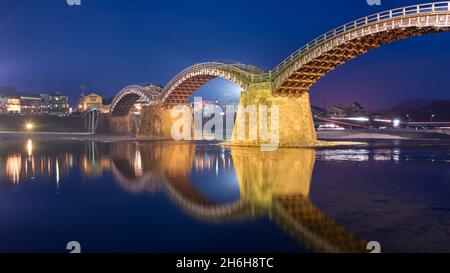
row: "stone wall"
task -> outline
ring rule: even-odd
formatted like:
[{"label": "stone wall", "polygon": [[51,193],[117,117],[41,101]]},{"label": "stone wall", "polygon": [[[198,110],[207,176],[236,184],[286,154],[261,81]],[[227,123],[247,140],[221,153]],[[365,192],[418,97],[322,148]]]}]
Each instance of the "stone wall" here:
[{"label": "stone wall", "polygon": [[96,133],[105,134],[109,133],[110,132],[109,125],[110,121],[109,118],[109,114],[105,114],[103,113],[98,116],[98,121],[96,129]]},{"label": "stone wall", "polygon": [[[160,104],[143,107],[141,111],[141,120],[139,128],[137,138],[139,140],[174,140],[172,136],[172,127],[175,123],[180,121],[180,116],[172,117],[171,114],[172,108],[163,107]],[[191,129],[189,135],[192,136],[193,129],[194,125],[192,119],[190,121],[186,121],[181,126],[177,126],[179,135],[186,131],[183,130]]]},{"label": "stone wall", "polygon": [[[255,105],[257,109],[258,122],[259,120],[260,110],[259,106],[264,105],[268,108],[267,122],[269,133],[272,128],[271,122],[271,114],[270,110],[272,106],[278,106],[279,112],[279,146],[314,146],[317,142],[316,133],[314,127],[309,97],[309,94],[306,92],[296,97],[276,97],[272,95],[272,87],[270,82],[251,84],[246,91],[242,91],[241,94],[239,107],[242,109],[250,105]],[[259,122],[257,124],[257,139],[253,140],[250,139],[249,124],[249,115],[238,115],[233,133],[232,144],[239,145],[252,145],[270,144],[270,140],[268,141],[261,138]],[[239,138],[239,132],[245,132],[245,139]]]},{"label": "stone wall", "polygon": [[108,125],[107,123],[109,133],[127,135],[131,135],[132,132],[131,127],[132,123],[131,119],[131,115],[130,114],[126,116],[109,116],[108,121]]}]

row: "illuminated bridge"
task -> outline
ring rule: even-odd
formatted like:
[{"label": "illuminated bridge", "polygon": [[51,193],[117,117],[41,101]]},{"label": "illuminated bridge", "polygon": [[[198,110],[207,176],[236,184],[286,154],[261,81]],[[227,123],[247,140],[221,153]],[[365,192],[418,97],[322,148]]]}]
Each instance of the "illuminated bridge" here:
[{"label": "illuminated bridge", "polygon": [[133,86],[128,86],[121,90],[114,98],[111,104],[110,108],[110,112],[112,116],[123,116],[128,114],[133,106],[138,100],[145,101],[148,103],[151,103],[159,100],[159,96],[161,88],[155,85],[151,85],[143,87],[136,85],[131,85]]},{"label": "illuminated bridge", "polygon": [[[354,58],[380,46],[395,41],[426,34],[449,31],[450,25],[450,2],[437,2],[394,9],[367,16],[345,24],[322,35],[309,42],[290,55],[272,70],[267,71],[248,65],[225,64],[216,62],[196,64],[179,73],[161,90],[152,89],[150,96],[141,87],[131,87],[119,92],[110,108],[111,116],[126,116],[135,102],[144,97],[158,105],[161,109],[153,109],[143,114],[144,119],[138,137],[149,140],[169,138],[170,116],[163,111],[174,105],[187,103],[188,98],[205,83],[217,77],[228,80],[238,85],[245,91],[241,93],[240,106],[264,103],[280,105],[280,144],[288,146],[313,146],[317,141],[313,125],[308,92],[311,86],[332,70]],[[155,121],[158,123],[155,130]]]}]

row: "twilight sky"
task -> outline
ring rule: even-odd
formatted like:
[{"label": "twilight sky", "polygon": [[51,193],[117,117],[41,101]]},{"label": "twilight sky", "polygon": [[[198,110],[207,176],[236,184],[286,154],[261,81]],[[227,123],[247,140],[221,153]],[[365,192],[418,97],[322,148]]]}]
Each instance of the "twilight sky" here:
[{"label": "twilight sky", "polygon": [[[313,38],[347,22],[382,10],[431,1],[382,0],[382,6],[368,6],[365,0],[330,1],[244,0],[213,1],[209,0],[150,1],[138,0],[81,0],[82,6],[76,7],[67,6],[66,0],[0,0],[0,31],[2,38],[0,45],[0,86],[15,86],[19,91],[34,93],[53,91],[61,91],[75,97],[80,95],[80,85],[87,85],[87,91],[94,91],[106,97],[112,96],[126,85],[152,83],[163,85],[183,69],[195,63],[209,61],[240,62],[271,69],[291,53]],[[372,51],[340,67],[318,82],[311,90],[312,104],[326,105],[358,101],[371,108],[384,108],[405,100],[418,98],[437,99],[450,99],[450,66],[450,33],[439,33],[393,43]],[[237,88],[223,80],[215,80],[197,93],[208,99],[217,99],[237,94]]]}]

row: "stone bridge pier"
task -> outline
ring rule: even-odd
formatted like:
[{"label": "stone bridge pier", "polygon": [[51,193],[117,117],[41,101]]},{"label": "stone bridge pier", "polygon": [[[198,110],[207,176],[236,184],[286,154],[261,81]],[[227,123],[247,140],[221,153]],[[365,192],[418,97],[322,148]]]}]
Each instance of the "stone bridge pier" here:
[{"label": "stone bridge pier", "polygon": [[[252,146],[258,146],[262,144],[272,144],[276,140],[276,145],[283,146],[314,146],[317,141],[308,94],[307,91],[294,97],[277,97],[272,95],[271,82],[250,84],[246,90],[241,92],[238,114],[234,123],[232,139],[229,143],[233,145]],[[193,119],[181,121],[179,116],[171,116],[172,107],[159,104],[143,107],[141,111],[141,121],[137,136],[138,140],[174,140],[171,135],[173,126],[179,135],[189,134],[194,140],[194,130],[196,130]],[[112,121],[114,129],[118,132],[129,132],[129,117],[117,119],[113,117]],[[266,125],[269,138],[265,137],[262,132]],[[271,115],[276,111],[278,114],[278,118],[274,120]],[[249,111],[256,108],[256,111]],[[190,109],[191,114],[194,109]],[[274,121],[279,124],[273,124]],[[191,130],[187,133],[185,130]]]},{"label": "stone bridge pier", "polygon": [[[172,106],[163,106],[161,103],[151,105],[141,108],[141,121],[138,130],[137,139],[140,140],[154,141],[163,140],[175,140],[172,136],[172,127],[176,127],[176,134],[181,135],[188,135],[193,137],[194,125],[193,116],[188,120],[179,119],[181,114],[179,115],[172,116]],[[190,106],[186,105],[189,109],[191,114],[193,113]]]},{"label": "stone bridge pier", "polygon": [[[270,145],[274,144],[287,147],[296,147],[314,146],[317,142],[308,92],[299,93],[295,96],[274,96],[272,90],[272,86],[271,82],[250,84],[246,90],[241,92],[238,114],[235,123],[231,144],[235,145],[252,146],[264,144]],[[248,112],[251,108],[256,109],[256,118],[252,118]],[[251,124],[249,123],[253,123],[253,133],[257,137],[252,139]],[[263,131],[267,131],[267,135],[265,137]],[[274,143],[277,139],[278,143]],[[272,124],[276,122],[279,124]]]},{"label": "stone bridge pier", "polygon": [[135,136],[139,133],[139,128],[140,118],[130,113],[128,115],[122,116],[116,116],[108,115],[105,119],[102,129],[106,132],[115,134]]},{"label": "stone bridge pier", "polygon": [[109,131],[116,134],[124,134],[128,135],[131,134],[131,118],[129,113],[128,115],[124,116],[110,116],[109,119]]}]

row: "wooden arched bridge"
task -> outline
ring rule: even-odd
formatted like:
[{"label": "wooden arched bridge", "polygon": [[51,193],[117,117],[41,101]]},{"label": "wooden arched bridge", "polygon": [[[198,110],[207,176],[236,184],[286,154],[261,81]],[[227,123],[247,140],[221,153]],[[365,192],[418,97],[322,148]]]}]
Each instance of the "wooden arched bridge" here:
[{"label": "wooden arched bridge", "polygon": [[[167,110],[177,104],[186,104],[189,97],[204,84],[213,79],[219,77],[235,83],[242,88],[240,106],[268,104],[266,105],[279,105],[279,141],[281,146],[314,146],[317,141],[313,123],[308,90],[318,81],[330,71],[356,57],[380,46],[395,41],[422,35],[450,31],[450,2],[437,2],[394,9],[367,16],[345,24],[318,37],[303,46],[289,56],[273,69],[267,72],[254,66],[238,64],[227,64],[215,62],[196,64],[179,73],[162,89],[154,88],[150,90],[136,86],[128,87],[118,93],[110,108],[111,118],[115,118],[127,128],[129,121],[126,117],[135,102],[142,98],[153,103],[142,110],[143,121],[139,127],[138,138],[147,140],[158,139],[171,139],[170,132],[173,119]],[[236,143],[253,144],[263,143],[261,139],[250,141],[235,141]]]}]

